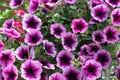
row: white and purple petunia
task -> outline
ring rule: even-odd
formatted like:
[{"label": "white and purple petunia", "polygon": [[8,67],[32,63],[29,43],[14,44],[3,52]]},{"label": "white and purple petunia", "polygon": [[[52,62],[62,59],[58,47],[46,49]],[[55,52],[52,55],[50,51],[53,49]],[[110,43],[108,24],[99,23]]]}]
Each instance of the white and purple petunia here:
[{"label": "white and purple petunia", "polygon": [[73,19],[72,22],[71,26],[72,30],[75,34],[78,33],[84,33],[88,28],[88,23],[82,18],[78,19]]},{"label": "white and purple petunia", "polygon": [[69,32],[65,33],[62,35],[62,44],[64,48],[65,49],[70,50],[68,51],[75,50],[78,44],[78,40],[76,36],[73,34]]},{"label": "white and purple petunia", "polygon": [[18,70],[16,66],[12,64],[8,65],[7,67],[3,68],[2,73],[3,78],[4,76],[4,80],[17,80],[18,76]]},{"label": "white and purple petunia", "polygon": [[35,15],[29,14],[25,14],[22,21],[23,29],[27,31],[30,31],[32,29],[40,30],[40,28],[42,24],[42,22],[40,18],[39,18]]},{"label": "white and purple petunia", "polygon": [[2,40],[0,40],[0,50],[1,52],[4,47],[5,46]]},{"label": "white and purple petunia", "polygon": [[42,71],[41,75],[41,79],[39,80],[48,80],[48,76],[46,72],[44,71]]},{"label": "white and purple petunia", "polygon": [[26,80],[40,80],[41,78],[42,69],[41,64],[37,61],[32,60],[28,60],[26,61],[22,64],[20,69],[21,71],[21,77],[25,79]]},{"label": "white and purple petunia", "polygon": [[24,39],[25,43],[26,43],[31,46],[35,46],[40,44],[42,42],[43,36],[40,31],[33,29],[32,31],[28,31],[25,36],[25,41]]},{"label": "white and purple petunia", "polygon": [[56,58],[57,64],[56,64],[59,68],[63,69],[70,66],[73,66],[72,62],[74,57],[74,55],[70,52],[66,50],[61,50],[58,54]]},{"label": "white and purple petunia", "polygon": [[119,64],[120,64],[120,50],[118,50],[116,54],[116,57]]},{"label": "white and purple petunia", "polygon": [[8,29],[12,28],[14,23],[14,19],[10,19],[6,20],[3,24],[3,28],[8,28]]},{"label": "white and purple petunia", "polygon": [[52,24],[50,28],[50,33],[56,37],[57,38],[61,38],[62,34],[66,32],[66,30],[64,26],[60,23],[54,23],[56,24]]},{"label": "white and purple petunia", "polygon": [[90,9],[92,10],[94,7],[103,3],[103,0],[90,0]]},{"label": "white and purple petunia", "polygon": [[115,76],[118,78],[116,79],[120,79],[120,66],[117,66],[115,69]]},{"label": "white and purple petunia", "polygon": [[16,8],[22,5],[24,1],[25,0],[10,0],[10,4],[9,4],[12,9]]},{"label": "white and purple petunia", "polygon": [[120,0],[105,0],[106,3],[113,7],[117,7],[120,6]]}]

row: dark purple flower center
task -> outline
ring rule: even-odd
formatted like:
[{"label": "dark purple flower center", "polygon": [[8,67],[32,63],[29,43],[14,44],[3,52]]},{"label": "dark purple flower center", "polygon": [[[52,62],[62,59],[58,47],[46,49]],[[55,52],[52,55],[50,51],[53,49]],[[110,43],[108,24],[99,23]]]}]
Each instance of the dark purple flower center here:
[{"label": "dark purple flower center", "polygon": [[31,37],[31,42],[35,42],[34,43],[38,42],[39,38],[38,37],[34,35],[34,36]]},{"label": "dark purple flower center", "polygon": [[12,26],[12,22],[7,22],[9,23],[5,23],[7,24],[7,27],[9,30]]},{"label": "dark purple flower center", "polygon": [[98,46],[94,45],[96,46],[91,46],[91,51],[97,52],[99,50]]},{"label": "dark purple flower center", "polygon": [[66,75],[67,79],[68,80],[78,80],[78,73],[71,71]]},{"label": "dark purple flower center", "polygon": [[106,34],[108,40],[109,39],[114,39],[115,37],[114,33],[115,34],[116,33],[109,30]]},{"label": "dark purple flower center", "polygon": [[51,2],[55,3],[59,0],[51,0]]},{"label": "dark purple flower center", "polygon": [[22,48],[21,54],[20,54],[22,58],[28,58],[28,51],[27,51],[23,49]]},{"label": "dark purple flower center", "polygon": [[29,67],[26,71],[28,75],[34,76],[34,72],[35,72],[33,68],[28,66]]},{"label": "dark purple flower center", "polygon": [[82,30],[84,27],[83,23],[79,22],[81,23],[76,23],[76,28]]},{"label": "dark purple flower center", "polygon": [[14,6],[20,5],[21,4],[23,0],[14,0]]},{"label": "dark purple flower center", "polygon": [[83,50],[84,55],[88,55],[88,52],[86,48]]},{"label": "dark purple flower center", "polygon": [[101,42],[103,38],[102,35],[98,34],[95,35],[95,40]]},{"label": "dark purple flower center", "polygon": [[118,0],[108,0],[111,2],[109,3],[116,4],[120,1]]},{"label": "dark purple flower center", "polygon": [[14,79],[16,75],[13,71],[11,72],[9,72],[8,76],[9,74],[9,80],[14,80]]},{"label": "dark purple flower center", "polygon": [[4,60],[8,60],[9,59],[9,55],[8,54],[4,54],[3,57]]},{"label": "dark purple flower center", "polygon": [[116,15],[113,16],[114,18],[113,17],[114,21],[120,21],[120,16],[116,14]]},{"label": "dark purple flower center", "polygon": [[70,63],[71,58],[65,54],[64,55],[60,57],[61,64],[69,65]]},{"label": "dark purple flower center", "polygon": [[87,71],[92,74],[95,75],[96,69],[94,66],[90,65],[89,67],[88,65]]},{"label": "dark purple flower center", "polygon": [[40,63],[44,66],[48,65],[47,64],[47,61],[41,60]]},{"label": "dark purple flower center", "polygon": [[46,52],[52,53],[52,49],[51,51],[52,48],[52,45],[46,44],[45,43],[45,48]]},{"label": "dark purple flower center", "polygon": [[69,37],[64,39],[66,40],[64,41],[65,45],[69,46],[71,49],[73,42],[74,44],[74,40]]},{"label": "dark purple flower center", "polygon": [[102,18],[104,18],[102,17],[106,14],[102,11],[98,11],[96,14],[97,17]]},{"label": "dark purple flower center", "polygon": [[55,34],[60,35],[62,31],[60,28],[56,28],[54,29],[55,33]]}]

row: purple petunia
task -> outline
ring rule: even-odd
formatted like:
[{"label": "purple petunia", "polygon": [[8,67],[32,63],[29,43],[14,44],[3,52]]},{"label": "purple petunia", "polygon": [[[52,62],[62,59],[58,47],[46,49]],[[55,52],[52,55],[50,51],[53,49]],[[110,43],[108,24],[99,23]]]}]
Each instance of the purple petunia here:
[{"label": "purple petunia", "polygon": [[113,7],[116,7],[120,5],[120,0],[105,0],[107,4],[108,4]]},{"label": "purple petunia", "polygon": [[115,69],[115,75],[119,80],[120,78],[120,66],[117,66]]},{"label": "purple petunia", "polygon": [[115,44],[115,41],[116,43],[119,39],[119,34],[118,29],[113,26],[109,26],[105,27],[106,28],[102,31],[105,33],[106,38],[106,42],[110,43]]},{"label": "purple petunia", "polygon": [[16,8],[22,5],[24,1],[25,0],[10,0],[10,4],[9,4],[12,9]]},{"label": "purple petunia", "polygon": [[29,46],[21,46],[17,48],[15,52],[16,54],[17,59],[21,60],[25,60],[29,58]]},{"label": "purple petunia", "polygon": [[89,22],[89,24],[99,24],[100,22],[99,21],[94,19],[95,18],[91,18]]},{"label": "purple petunia", "polygon": [[72,30],[75,34],[78,33],[84,33],[88,28],[88,23],[82,18],[78,19],[73,19],[72,22],[71,26]]},{"label": "purple petunia", "polygon": [[15,61],[15,57],[13,51],[9,50],[3,50],[5,51],[1,51],[0,54],[0,65],[2,65],[4,67],[10,64],[13,64]]},{"label": "purple petunia", "polygon": [[78,44],[78,40],[75,35],[69,32],[65,33],[62,35],[62,44],[64,48],[70,51],[73,50],[75,50]]},{"label": "purple petunia", "polygon": [[62,69],[63,69],[69,66],[73,66],[72,62],[74,57],[74,55],[68,51],[67,50],[63,50],[59,52],[56,58],[57,64],[57,66],[61,68]]},{"label": "purple petunia", "polygon": [[89,60],[87,61],[86,61],[84,66],[82,66],[81,71],[81,75],[82,75],[84,79],[82,80],[95,80],[101,76],[101,73],[102,67],[100,63],[94,60]]},{"label": "purple petunia", "polygon": [[111,14],[111,18],[112,24],[116,26],[120,26],[120,8],[116,8],[118,9],[114,9]]},{"label": "purple petunia", "polygon": [[9,65],[2,70],[2,74],[4,78],[4,80],[17,80],[18,76],[18,72],[17,67],[12,64]]},{"label": "purple petunia", "polygon": [[116,57],[119,64],[120,64],[120,50],[118,50],[116,54]]},{"label": "purple petunia", "polygon": [[67,68],[66,67],[63,71],[63,74],[66,78],[66,80],[80,80],[80,71],[77,69],[75,68],[77,67],[71,66]]},{"label": "purple petunia", "polygon": [[103,0],[90,0],[90,9],[93,9],[94,7],[103,3]]},{"label": "purple petunia", "polygon": [[35,46],[40,44],[42,42],[43,36],[40,31],[33,29],[35,30],[29,31],[27,32],[25,36],[25,41],[24,39],[25,43],[26,43],[31,46]]},{"label": "purple petunia", "polygon": [[40,30],[40,28],[42,24],[41,19],[39,18],[35,15],[29,14],[25,14],[25,16],[24,16],[22,21],[23,29],[27,30],[25,31],[30,31],[32,29]]},{"label": "purple petunia", "polygon": [[76,3],[76,0],[63,0],[67,3],[72,4]]},{"label": "purple petunia", "polygon": [[105,35],[102,31],[98,30],[96,32],[95,30],[92,34],[92,38],[94,42],[99,43],[103,43],[107,40],[105,40]]},{"label": "purple petunia", "polygon": [[41,74],[41,79],[39,80],[48,80],[48,76],[43,70]]},{"label": "purple petunia", "polygon": [[100,22],[103,22],[107,19],[109,10],[107,6],[103,4],[99,5],[98,5],[94,7],[91,11],[91,16],[96,20]]},{"label": "purple petunia", "polygon": [[8,28],[9,29],[13,27],[14,19],[10,19],[6,20],[3,24],[3,28]]},{"label": "purple petunia", "polygon": [[56,24],[52,24],[50,28],[50,33],[56,37],[57,38],[61,38],[62,34],[66,32],[66,30],[64,26],[60,23],[54,23]]},{"label": "purple petunia", "polygon": [[41,0],[30,0],[30,4],[28,8],[28,12],[31,13],[35,13],[39,8],[39,6],[41,2]]},{"label": "purple petunia", "polygon": [[57,72],[55,74],[54,72],[51,76],[50,74],[49,80],[66,80],[65,75],[64,77],[61,73]]},{"label": "purple petunia", "polygon": [[45,52],[48,54],[46,55],[51,55],[49,56],[55,57],[56,53],[54,44],[53,43],[48,41],[49,40],[45,40],[43,41]]},{"label": "purple petunia", "polygon": [[51,6],[55,6],[62,0],[50,0],[45,4]]},{"label": "purple petunia", "polygon": [[109,52],[105,50],[100,50],[95,54],[94,59],[98,62],[100,62],[103,68],[104,69],[108,68],[108,67],[110,64],[112,60],[111,56]]},{"label": "purple petunia", "polygon": [[41,64],[37,61],[32,60],[28,60],[26,61],[22,64],[20,69],[21,71],[21,77],[25,79],[26,80],[37,80],[41,79],[40,73],[41,74],[42,73],[42,69]]},{"label": "purple petunia", "polygon": [[1,52],[4,47],[4,44],[2,40],[0,40],[0,50]]}]

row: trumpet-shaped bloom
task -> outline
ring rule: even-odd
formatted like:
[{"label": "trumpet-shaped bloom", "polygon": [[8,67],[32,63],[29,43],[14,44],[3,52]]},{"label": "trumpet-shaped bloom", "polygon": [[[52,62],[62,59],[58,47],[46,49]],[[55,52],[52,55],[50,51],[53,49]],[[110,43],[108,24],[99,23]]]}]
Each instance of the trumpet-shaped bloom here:
[{"label": "trumpet-shaped bloom", "polygon": [[61,68],[62,69],[66,68],[67,67],[72,65],[73,66],[72,62],[74,57],[74,55],[68,51],[67,50],[63,50],[59,52],[56,58],[57,64],[57,66]]},{"label": "trumpet-shaped bloom", "polygon": [[57,38],[61,38],[62,34],[66,32],[66,31],[65,27],[61,24],[59,23],[55,23],[57,24],[52,24],[50,28],[50,33],[56,37]]},{"label": "trumpet-shaped bloom", "polygon": [[109,10],[107,6],[103,4],[99,5],[98,5],[94,7],[91,11],[91,16],[96,20],[100,22],[103,22],[107,19]]},{"label": "trumpet-shaped bloom", "polygon": [[111,14],[111,18],[112,24],[116,26],[120,26],[120,8],[116,8],[118,9],[114,9]]},{"label": "trumpet-shaped bloom", "polygon": [[94,19],[95,18],[91,18],[89,22],[89,24],[99,24],[100,22],[99,21]]},{"label": "trumpet-shaped bloom", "polygon": [[95,54],[94,59],[98,62],[100,62],[103,68],[104,69],[108,68],[109,64],[110,66],[111,60],[112,62],[111,56],[109,52],[105,50],[100,50]]},{"label": "trumpet-shaped bloom", "polygon": [[13,64],[15,62],[15,58],[14,53],[10,50],[3,50],[5,51],[1,51],[0,54],[0,65],[2,65],[4,67],[10,64]]},{"label": "trumpet-shaped bloom", "polygon": [[61,73],[57,72],[55,74],[54,72],[51,76],[50,74],[49,80],[66,80],[65,75],[64,77]]},{"label": "trumpet-shaped bloom", "polygon": [[90,0],[90,9],[94,9],[92,8],[103,3],[103,0]]},{"label": "trumpet-shaped bloom", "polygon": [[29,60],[25,61],[21,66],[21,70],[20,68],[21,72],[21,77],[25,79],[26,80],[40,80],[41,78],[41,76],[40,76],[42,72],[42,68],[40,63],[37,61],[32,60]]},{"label": "trumpet-shaped bloom", "polygon": [[12,64],[9,65],[2,70],[2,74],[4,78],[4,80],[17,80],[18,76],[18,72],[17,67]]},{"label": "trumpet-shaped bloom", "polygon": [[14,19],[10,19],[6,20],[3,24],[3,28],[8,28],[9,29],[13,27]]},{"label": "trumpet-shaped bloom", "polygon": [[75,34],[78,33],[84,33],[88,28],[88,23],[82,18],[78,19],[74,19],[73,18],[71,27],[73,31]]},{"label": "trumpet-shaped bloom", "polygon": [[64,48],[70,51],[73,50],[75,50],[78,44],[78,40],[75,35],[69,32],[65,33],[62,35],[62,44]]},{"label": "trumpet-shaped bloom", "polygon": [[99,43],[103,43],[107,40],[105,40],[105,35],[102,31],[98,30],[96,32],[95,30],[92,34],[92,38],[94,42]]},{"label": "trumpet-shaped bloom", "polygon": [[25,0],[10,0],[10,4],[9,4],[12,9],[16,8],[22,5],[24,1]]},{"label": "trumpet-shaped bloom", "polygon": [[31,46],[39,45],[42,41],[43,37],[43,36],[40,31],[34,29],[34,30],[27,32],[25,36],[25,43],[26,43]]},{"label": "trumpet-shaped bloom", "polygon": [[118,29],[112,26],[108,26],[106,27],[105,27],[104,31],[106,38],[106,42],[110,43],[115,44],[115,41],[116,43],[119,39],[119,34]]},{"label": "trumpet-shaped bloom", "polygon": [[113,7],[116,7],[120,5],[120,0],[105,0],[107,4],[108,4]]},{"label": "trumpet-shaped bloom", "polygon": [[15,52],[16,54],[17,59],[21,60],[25,60],[28,59],[29,55],[29,47],[27,46],[21,46],[17,48]]},{"label": "trumpet-shaped bloom", "polygon": [[41,74],[41,79],[39,80],[48,80],[48,76],[43,70]]},{"label": "trumpet-shaped bloom", "polygon": [[22,21],[23,29],[27,30],[25,31],[30,31],[32,29],[40,30],[40,26],[42,25],[41,19],[39,18],[35,15],[29,14],[25,14]]}]

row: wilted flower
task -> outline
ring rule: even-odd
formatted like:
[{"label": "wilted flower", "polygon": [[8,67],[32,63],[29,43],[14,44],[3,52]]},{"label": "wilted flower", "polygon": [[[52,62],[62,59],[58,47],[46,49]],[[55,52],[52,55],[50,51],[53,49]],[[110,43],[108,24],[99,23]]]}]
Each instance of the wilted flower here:
[{"label": "wilted flower", "polygon": [[100,62],[103,68],[104,69],[108,68],[108,67],[110,64],[112,60],[111,56],[109,52],[105,50],[100,50],[94,55],[94,59],[98,62]]},{"label": "wilted flower", "polygon": [[96,32],[95,30],[92,34],[92,38],[94,42],[99,43],[103,43],[107,40],[105,40],[105,35],[102,31],[98,30]]},{"label": "wilted flower", "polygon": [[12,9],[16,8],[22,5],[24,1],[25,0],[10,0],[10,4],[9,4]]},{"label": "wilted flower", "polygon": [[55,74],[54,72],[51,76],[50,74],[49,80],[66,80],[65,75],[64,77],[61,73],[57,72]]},{"label": "wilted flower", "polygon": [[9,29],[13,27],[14,19],[7,19],[9,20],[5,20],[5,22],[3,24],[3,28],[8,28]]},{"label": "wilted flower", "polygon": [[40,31],[33,29],[35,30],[30,31],[29,30],[27,34],[26,32],[25,39],[25,43],[26,43],[31,46],[39,45],[42,41],[43,37],[43,36]]},{"label": "wilted flower", "polygon": [[29,55],[29,46],[19,46],[16,50],[15,52],[16,54],[17,59],[21,60],[25,60],[28,59]]},{"label": "wilted flower", "polygon": [[91,16],[96,20],[100,22],[104,22],[107,18],[108,16],[108,12],[109,10],[107,6],[103,4],[99,5],[98,5],[94,7],[91,11]]},{"label": "wilted flower", "polygon": [[78,33],[84,33],[88,28],[88,23],[82,18],[78,19],[73,19],[72,22],[71,27],[73,31],[75,34]]},{"label": "wilted flower", "polygon": [[57,38],[61,38],[62,34],[66,32],[66,30],[64,26],[60,23],[55,23],[57,24],[52,24],[50,28],[50,33],[56,37]]},{"label": "wilted flower", "polygon": [[4,80],[17,80],[18,76],[18,72],[17,67],[12,64],[9,65],[2,70],[2,75],[4,78]]},{"label": "wilted flower", "polygon": [[40,28],[42,24],[41,19],[39,18],[35,15],[29,14],[25,14],[22,21],[23,29],[27,30],[25,31],[30,31],[32,29],[40,30]]},{"label": "wilted flower", "polygon": [[42,72],[41,64],[37,61],[32,60],[28,60],[26,61],[22,64],[20,69],[21,71],[21,77],[27,80],[37,80],[41,79],[41,76],[40,75]]},{"label": "wilted flower", "polygon": [[78,40],[75,35],[69,32],[62,34],[62,44],[65,49],[70,50],[75,50],[78,44]]},{"label": "wilted flower", "polygon": [[5,51],[1,51],[0,54],[0,65],[2,65],[4,67],[10,64],[13,64],[15,62],[15,58],[14,53],[10,50],[3,50]]},{"label": "wilted flower", "polygon": [[110,43],[115,44],[115,41],[116,43],[119,39],[119,33],[117,29],[118,28],[116,28],[112,26],[108,26],[106,27],[105,27],[104,31],[106,38],[106,42]]},{"label": "wilted flower", "polygon": [[56,58],[57,64],[57,66],[61,68],[62,69],[63,69],[69,66],[73,66],[72,62],[74,57],[74,55],[68,51],[67,50],[63,50],[59,52]]},{"label": "wilted flower", "polygon": [[120,26],[120,8],[116,8],[118,9],[114,9],[111,14],[111,18],[112,24],[116,26]]}]

